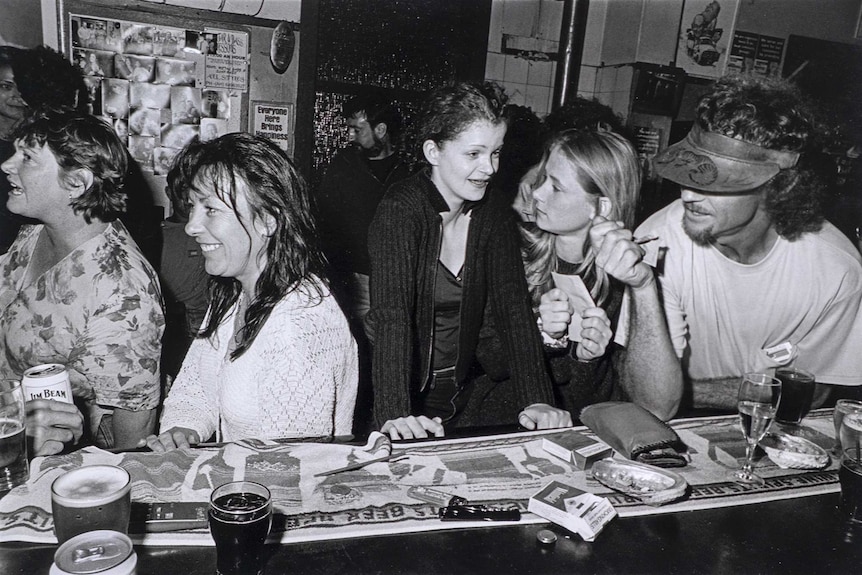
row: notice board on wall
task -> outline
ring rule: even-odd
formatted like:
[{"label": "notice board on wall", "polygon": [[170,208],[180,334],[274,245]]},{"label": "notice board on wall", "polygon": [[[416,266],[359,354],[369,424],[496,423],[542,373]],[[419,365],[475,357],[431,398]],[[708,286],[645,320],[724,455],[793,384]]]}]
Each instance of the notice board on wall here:
[{"label": "notice board on wall", "polygon": [[[133,0],[70,0],[64,4],[60,29],[60,44],[64,52],[83,72],[89,91],[91,112],[111,123],[130,151],[150,189],[155,203],[168,208],[169,202],[165,193],[165,176],[176,154],[195,138],[206,141],[230,132],[252,131],[249,109],[251,101],[272,102],[293,114],[295,109],[298,63],[277,69],[268,56],[275,28],[283,35],[285,24],[246,16],[201,10],[181,9]],[[293,150],[293,137],[291,133],[275,142],[290,154]]]}]

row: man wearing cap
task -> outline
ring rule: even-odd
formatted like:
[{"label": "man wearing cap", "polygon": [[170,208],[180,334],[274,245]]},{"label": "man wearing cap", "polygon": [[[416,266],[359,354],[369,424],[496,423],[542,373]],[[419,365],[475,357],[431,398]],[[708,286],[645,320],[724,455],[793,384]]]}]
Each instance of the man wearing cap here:
[{"label": "man wearing cap", "polygon": [[[818,383],[851,386],[862,385],[862,269],[859,252],[837,228],[824,220],[820,204],[821,186],[806,162],[816,127],[797,92],[786,82],[737,76],[720,80],[698,105],[696,123],[687,137],[662,153],[654,160],[658,174],[680,185],[681,198],[648,218],[637,230],[636,236],[657,235],[660,240],[644,245],[656,260],[670,335],[687,377],[687,392],[683,407],[734,410],[740,377],[744,372],[763,371],[788,363],[815,374]],[[818,385],[813,406],[820,406],[828,397],[830,386]]]}]

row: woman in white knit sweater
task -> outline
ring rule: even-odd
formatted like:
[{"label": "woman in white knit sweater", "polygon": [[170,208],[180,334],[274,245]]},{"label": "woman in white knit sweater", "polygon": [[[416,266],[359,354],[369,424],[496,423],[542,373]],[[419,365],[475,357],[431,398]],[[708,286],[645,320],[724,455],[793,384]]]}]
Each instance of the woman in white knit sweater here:
[{"label": "woman in white knit sweater", "polygon": [[329,289],[323,259],[317,245],[306,186],[286,155],[268,140],[236,132],[205,143],[193,142],[177,158],[170,174],[171,192],[189,205],[190,211],[186,232],[198,241],[207,272],[212,276],[210,306],[199,335],[192,344],[164,404],[158,436],[152,435],[145,441],[154,452],[188,446],[210,438],[225,442],[249,437],[262,438],[341,435],[350,433],[358,381],[357,350],[346,320]]}]

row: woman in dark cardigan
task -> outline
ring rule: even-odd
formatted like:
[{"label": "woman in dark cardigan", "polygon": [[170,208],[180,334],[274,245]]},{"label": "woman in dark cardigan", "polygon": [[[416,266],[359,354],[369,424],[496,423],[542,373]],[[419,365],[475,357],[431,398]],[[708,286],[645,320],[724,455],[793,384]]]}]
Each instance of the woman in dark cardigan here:
[{"label": "woman in dark cardigan", "polygon": [[373,361],[374,413],[377,426],[395,440],[444,435],[444,428],[454,426],[465,405],[474,379],[483,371],[476,358],[482,329],[490,318],[506,352],[515,396],[522,409],[517,419],[528,429],[571,426],[569,413],[552,407],[553,393],[546,374],[540,338],[531,310],[518,247],[519,240],[512,215],[483,200],[491,176],[496,172],[506,126],[502,113],[504,101],[500,88],[492,84],[461,83],[433,91],[419,116],[417,137],[429,167],[390,188],[378,208],[369,233],[369,250],[372,264],[369,330],[374,342]]}]

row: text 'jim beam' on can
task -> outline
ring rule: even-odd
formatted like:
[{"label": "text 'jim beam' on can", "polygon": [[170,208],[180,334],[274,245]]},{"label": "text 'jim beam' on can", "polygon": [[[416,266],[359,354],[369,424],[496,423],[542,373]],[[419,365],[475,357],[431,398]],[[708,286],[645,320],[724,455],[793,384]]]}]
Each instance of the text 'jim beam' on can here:
[{"label": "text 'jim beam' on can", "polygon": [[69,403],[73,403],[72,391],[68,374],[63,364],[44,364],[25,369],[22,383],[26,402],[35,399],[46,399]]}]

